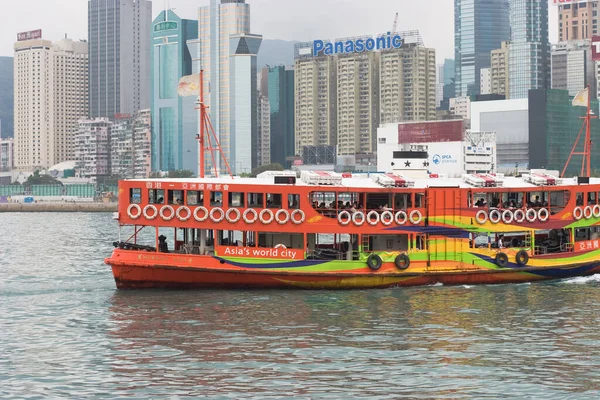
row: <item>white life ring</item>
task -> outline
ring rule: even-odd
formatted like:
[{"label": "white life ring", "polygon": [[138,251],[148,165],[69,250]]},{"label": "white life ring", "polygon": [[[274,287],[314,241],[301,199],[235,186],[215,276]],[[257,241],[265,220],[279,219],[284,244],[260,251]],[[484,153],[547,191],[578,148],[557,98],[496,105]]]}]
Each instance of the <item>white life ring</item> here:
[{"label": "white life ring", "polygon": [[407,213],[404,211],[398,211],[395,215],[394,219],[397,225],[403,225],[407,223],[408,217]]},{"label": "white life ring", "polygon": [[542,208],[538,210],[537,214],[537,218],[542,222],[546,222],[549,218],[550,214],[547,208]]},{"label": "white life ring", "polygon": [[286,249],[287,247],[283,244],[279,243],[281,244],[277,244],[274,248],[280,249],[278,248]]},{"label": "white life ring", "polygon": [[583,216],[583,210],[580,206],[576,206],[573,212],[573,217],[574,215],[575,220],[580,220]]},{"label": "white life ring", "polygon": [[[290,218],[293,224],[300,224],[304,222],[305,220],[305,214],[302,210],[298,209],[296,209],[291,213]],[[300,217],[298,220],[296,217],[298,214]],[[350,221],[350,217],[348,220],[348,224]]]},{"label": "white life ring", "polygon": [[346,210],[342,210],[338,215],[338,221],[341,225],[345,225],[344,226],[349,224],[351,220],[351,214]]},{"label": "white life ring", "polygon": [[[130,218],[133,219],[137,219],[141,216],[142,212],[142,211],[141,207],[137,204],[131,204],[127,209],[127,213]],[[133,215],[132,210],[136,210],[136,213],[134,214]]]},{"label": "white life ring", "polygon": [[531,222],[535,222],[537,215],[537,213],[535,209],[530,208],[529,210],[528,208],[525,214],[527,221],[531,223]]},{"label": "white life ring", "polygon": [[513,212],[515,222],[519,223],[523,223],[524,222],[526,217],[525,213],[522,209],[518,209]]},{"label": "white life ring", "polygon": [[[174,218],[175,216],[175,212],[173,208],[169,205],[161,207],[159,214],[162,219],[166,221],[168,221]],[[165,215],[165,210],[170,212],[168,216]]]},{"label": "white life ring", "polygon": [[600,218],[600,205],[594,205],[593,208],[593,214],[594,218]]},{"label": "white life ring", "polygon": [[[158,215],[158,213],[157,208],[153,205],[146,205],[143,210],[143,214],[146,219],[151,220],[155,219]],[[151,210],[152,210],[153,215],[149,215],[148,211]]]},{"label": "white life ring", "polygon": [[[211,210],[209,214],[210,218],[213,222],[218,223],[222,221],[225,217],[225,212],[219,207],[218,207],[211,209]],[[219,213],[219,217],[215,217],[216,212],[217,213]]]},{"label": "white life ring", "polygon": [[476,214],[476,218],[475,216],[476,221],[480,224],[484,224],[487,222],[488,218],[488,216],[485,210],[479,210]]},{"label": "white life ring", "polygon": [[394,223],[394,216],[392,212],[390,211],[385,211],[381,214],[380,219],[381,223],[384,225],[388,226],[392,224],[393,221]]},{"label": "white life ring", "polygon": [[[371,210],[367,215],[367,223],[373,226],[378,224],[380,220],[380,217],[378,212],[374,210]],[[372,220],[372,216],[375,216],[375,220]]]},{"label": "white life ring", "polygon": [[[420,211],[418,210],[413,210],[410,214],[409,219],[411,223],[415,225],[419,224],[422,220],[422,215]],[[416,215],[416,219],[415,217]]]},{"label": "white life ring", "polygon": [[[274,213],[269,209],[264,209],[260,212],[259,217],[260,221],[264,224],[270,224],[274,219]],[[264,218],[265,214],[268,214],[268,218]]]},{"label": "white life ring", "polygon": [[[232,223],[236,223],[240,220],[241,216],[241,215],[240,211],[236,208],[229,208],[226,213],[225,216],[228,222]],[[232,218],[230,214],[232,213],[235,213],[235,217]]]},{"label": "white life ring", "polygon": [[[181,221],[186,221],[190,219],[192,215],[192,213],[188,207],[184,206],[180,207],[176,210],[176,217]],[[185,212],[185,216],[182,216],[181,214],[183,210]]]},{"label": "white life ring", "polygon": [[359,211],[357,212],[355,212],[352,216],[352,221],[355,225],[359,226],[363,225],[366,219],[364,213]]},{"label": "white life ring", "polygon": [[[283,209],[281,209],[277,211],[275,215],[275,220],[281,225],[286,224],[290,219],[290,215],[287,210]],[[283,219],[280,218],[281,215],[283,215]]]},{"label": "white life ring", "polygon": [[506,224],[510,224],[513,222],[514,218],[514,216],[511,210],[504,210],[502,213],[502,221]]},{"label": "white life ring", "polygon": [[498,209],[494,209],[490,211],[489,215],[489,219],[492,224],[496,224],[500,222],[502,218],[502,215]]},{"label": "white life ring", "polygon": [[[246,209],[243,214],[243,218],[246,223],[251,224],[255,223],[258,219],[258,214],[256,210],[254,209]],[[252,218],[247,217],[249,216],[247,215],[252,214]]]},{"label": "white life ring", "polygon": [[586,219],[590,219],[593,215],[593,210],[591,206],[586,206],[584,209],[584,216]]},{"label": "white life ring", "polygon": [[[198,207],[194,210],[193,215],[194,219],[198,222],[203,222],[207,220],[209,216],[209,212],[208,211],[204,206],[199,206],[201,207]],[[201,217],[198,216],[198,212],[201,211],[203,212],[203,216]]]}]

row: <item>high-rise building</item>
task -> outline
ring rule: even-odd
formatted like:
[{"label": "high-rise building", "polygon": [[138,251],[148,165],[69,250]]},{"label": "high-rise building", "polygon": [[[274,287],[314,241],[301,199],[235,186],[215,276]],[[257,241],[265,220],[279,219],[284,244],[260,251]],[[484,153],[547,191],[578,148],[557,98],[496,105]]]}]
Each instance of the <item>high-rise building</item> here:
[{"label": "high-rise building", "polygon": [[596,87],[595,64],[592,58],[592,53],[590,40],[573,40],[552,45],[551,52],[551,80],[553,89],[558,89],[567,90],[570,96],[575,96],[577,93],[588,85],[590,85],[591,93],[596,93]]},{"label": "high-rise building", "polygon": [[88,115],[88,47],[86,42],[77,42],[67,39],[55,43],[40,39],[17,41],[14,46],[14,137],[15,141],[14,160],[15,168],[22,171],[33,171],[37,169],[45,169],[64,161],[72,160],[74,156],[73,141],[78,128],[77,119]]},{"label": "high-rise building", "polygon": [[545,88],[550,87],[550,47],[548,39],[548,0],[510,0],[510,12],[511,42],[509,48],[509,91],[511,99],[526,98],[530,89]]},{"label": "high-rise building", "polygon": [[443,99],[444,77],[444,65],[440,63],[437,67],[436,88],[436,107],[440,106]]},{"label": "high-rise building", "polygon": [[78,131],[75,138],[75,156],[76,164],[80,177],[94,179],[95,181],[99,177],[110,175],[110,142],[112,123],[108,118],[97,118],[95,119],[80,119],[78,122]]},{"label": "high-rise building", "polygon": [[100,117],[112,117],[118,113],[130,114],[150,107],[150,37],[152,17],[152,2],[148,0],[88,0],[89,76],[89,114],[91,118]]},{"label": "high-rise building", "polygon": [[509,40],[511,28],[509,21],[509,0],[454,0],[455,40],[456,97],[467,96],[479,94],[480,86],[480,69],[490,67],[490,52],[500,47],[502,41]]},{"label": "high-rise building", "polygon": [[109,141],[110,175],[117,176],[123,178],[133,178],[133,142],[132,131],[133,120],[130,114],[119,114],[112,122],[110,129]]},{"label": "high-rise building", "polygon": [[558,7],[558,26],[559,42],[565,41],[587,39],[592,39],[592,36],[598,34],[598,0],[594,1],[580,2],[576,1],[560,3],[554,2]]},{"label": "high-rise building", "polygon": [[271,163],[271,149],[270,144],[271,140],[270,131],[270,119],[271,121],[269,98],[265,95],[259,94],[258,129],[257,142],[256,146],[258,150],[257,166],[267,165]]},{"label": "high-rise building", "polygon": [[269,126],[270,138],[270,162],[288,166],[287,158],[295,155],[294,114],[295,116],[294,101],[294,69],[281,65],[273,67],[265,67],[267,76],[266,87],[268,96],[270,115],[270,122]]},{"label": "high-rise building", "polygon": [[493,50],[491,52],[490,80],[491,92],[493,94],[504,95],[506,99],[509,95],[509,64],[508,59],[509,53],[508,48],[510,43],[502,41],[501,48]]},{"label": "high-rise building", "polygon": [[[436,74],[435,49],[427,48],[416,42],[406,43],[399,49],[382,51],[381,55],[380,68],[380,123],[384,124],[405,121],[423,121],[436,120]],[[405,38],[409,35],[405,34]]]},{"label": "high-rise building", "polygon": [[14,138],[0,138],[0,172],[10,172],[13,168]]},{"label": "high-rise building", "polygon": [[353,156],[357,154],[373,154],[376,150],[377,127],[379,126],[379,70],[380,52],[368,52],[366,53],[355,53],[339,56],[337,62],[337,156]]},{"label": "high-rise building", "polygon": [[148,178],[151,171],[151,139],[152,133],[151,128],[152,124],[151,117],[151,112],[150,108],[145,110],[141,110],[136,113],[133,124],[133,173],[134,178]]},{"label": "high-rise building", "polygon": [[[262,36],[250,34],[250,6],[243,0],[211,0],[209,6],[200,7],[198,12],[199,32],[196,47],[200,53],[197,67],[204,70],[204,84],[205,102],[209,109],[209,113],[214,130],[218,137],[224,155],[227,159],[233,172],[249,172],[252,166],[252,155],[256,160],[256,152],[251,150],[252,138],[256,138],[257,129],[256,58],[262,40]],[[216,161],[221,171],[225,170],[225,163],[217,153]],[[190,41],[190,45],[194,45],[194,41]]]},{"label": "high-rise building", "polygon": [[165,10],[160,12],[153,22],[152,37],[151,83],[152,153],[152,169],[156,171],[184,170],[198,171],[198,142],[196,138],[198,131],[198,112],[195,105],[198,96],[180,97],[177,93],[178,80],[183,76],[192,74],[192,59],[186,41],[196,39],[198,34],[198,21],[182,19],[171,10]]},{"label": "high-rise building", "polygon": [[317,57],[307,54],[301,55],[299,50],[311,47],[312,43],[296,43],[295,48],[295,134],[295,151],[296,155],[302,155],[305,147],[310,146],[334,146],[336,141],[337,123],[336,105],[337,101],[336,78],[336,65],[334,57],[322,55]]}]

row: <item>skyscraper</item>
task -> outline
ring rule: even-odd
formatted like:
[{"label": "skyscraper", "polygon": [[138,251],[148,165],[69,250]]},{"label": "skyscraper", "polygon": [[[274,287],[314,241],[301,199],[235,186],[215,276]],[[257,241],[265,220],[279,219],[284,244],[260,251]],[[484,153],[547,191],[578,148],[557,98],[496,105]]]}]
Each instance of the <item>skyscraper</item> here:
[{"label": "skyscraper", "polygon": [[286,158],[295,155],[294,108],[294,70],[281,65],[267,68],[267,90],[269,103],[270,117],[270,121],[269,125],[270,129],[270,162],[279,164],[286,166]]},{"label": "skyscraper", "polygon": [[118,113],[132,114],[138,110],[150,107],[150,36],[152,16],[152,2],[148,0],[88,0],[89,76],[89,117],[112,117]]},{"label": "skyscraper", "polygon": [[599,18],[598,13],[598,0],[593,1],[581,2],[573,2],[561,4],[557,4],[558,8],[558,24],[559,42],[565,41],[587,39],[592,39],[593,36],[598,34],[598,25]]},{"label": "skyscraper", "polygon": [[548,0],[510,0],[511,42],[509,48],[509,91],[511,99],[526,98],[530,89],[545,88],[550,88],[550,47],[548,39]]},{"label": "skyscraper", "polygon": [[571,41],[553,44],[551,48],[551,84],[552,89],[559,89],[568,90],[570,96],[574,96],[589,84],[592,93],[596,93],[596,87],[595,64],[592,58],[592,52],[590,40],[569,40]]},{"label": "skyscraper", "polygon": [[[247,143],[250,148],[251,138],[257,135],[257,121],[256,70],[252,81],[249,75],[256,66],[256,57],[262,40],[261,36],[250,34],[250,6],[243,0],[211,0],[209,6],[199,8],[198,15],[199,27],[198,42],[200,54],[198,67],[204,70],[204,84],[205,102],[209,109],[212,125],[217,135],[225,157],[227,158],[234,173],[238,170],[246,170],[252,166],[246,164],[244,151],[249,154],[257,152],[242,147],[246,144],[245,134],[249,137]],[[236,121],[235,112],[249,112],[248,121]],[[251,110],[235,110],[231,107],[245,107],[245,97],[250,103]],[[216,154],[217,163],[221,171],[225,171],[225,165],[220,156]],[[247,86],[240,75],[234,77],[233,72],[248,76]],[[232,137],[232,129],[236,130]],[[233,158],[239,156],[240,160]],[[238,152],[234,146],[238,146]]]},{"label": "skyscraper", "polygon": [[509,19],[509,0],[454,0],[455,36],[455,45],[456,97],[467,96],[479,94],[480,86],[480,69],[490,67],[490,51],[500,48],[501,42],[509,39],[511,30]]},{"label": "skyscraper", "polygon": [[184,169],[196,172],[198,168],[198,143],[196,139],[198,119],[198,112],[195,106],[197,98],[193,96],[185,97],[178,96],[177,89],[178,82],[181,77],[192,73],[192,62],[190,53],[186,44],[188,40],[196,39],[198,34],[198,21],[182,19],[171,10],[166,10],[159,13],[153,22],[152,36],[151,86],[152,110],[151,114],[152,122],[152,170],[157,171],[166,171]]},{"label": "skyscraper", "polygon": [[55,43],[40,39],[15,42],[14,69],[14,167],[22,171],[31,171],[48,168],[60,162],[72,160],[74,156],[74,138],[78,129],[77,120],[88,115],[88,47],[86,42],[77,42],[67,39]]}]

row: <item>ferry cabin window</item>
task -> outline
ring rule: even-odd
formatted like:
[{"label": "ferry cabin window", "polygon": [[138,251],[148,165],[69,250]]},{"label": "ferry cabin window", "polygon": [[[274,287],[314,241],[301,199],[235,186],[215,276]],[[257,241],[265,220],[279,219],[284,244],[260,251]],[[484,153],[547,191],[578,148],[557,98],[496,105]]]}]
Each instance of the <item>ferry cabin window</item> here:
[{"label": "ferry cabin window", "polygon": [[187,205],[194,206],[199,205],[197,206],[201,206],[205,203],[203,198],[204,192],[202,191],[187,191]]},{"label": "ferry cabin window", "polygon": [[210,205],[213,206],[222,206],[223,202],[223,198],[222,193],[221,191],[211,191],[210,194]]},{"label": "ferry cabin window", "polygon": [[537,191],[535,192],[531,192],[527,193],[528,203],[528,207],[532,208],[533,207],[547,207],[548,205],[548,192],[541,192]]},{"label": "ferry cabin window", "polygon": [[281,208],[282,206],[282,195],[280,194],[276,194],[268,193],[266,196],[266,202],[267,208]]},{"label": "ferry cabin window", "polygon": [[229,192],[228,195],[228,201],[229,207],[243,207],[245,206],[244,199],[244,193],[238,192]]},{"label": "ferry cabin window", "polygon": [[394,208],[397,210],[408,210],[406,209],[412,208],[412,197],[411,193],[399,193],[395,194],[394,204]]},{"label": "ferry cabin window", "polygon": [[135,204],[141,204],[142,201],[141,196],[141,188],[131,188],[130,191],[130,203]]},{"label": "ferry cabin window", "polygon": [[568,191],[553,191],[549,193],[549,201],[551,214],[555,214],[563,210],[568,202],[569,195]]},{"label": "ferry cabin window", "polygon": [[149,189],[149,204],[164,204],[164,199],[165,193],[164,189]]},{"label": "ferry cabin window", "polygon": [[596,192],[588,192],[588,205],[593,205],[597,204],[597,201]]},{"label": "ferry cabin window", "polygon": [[174,205],[179,205],[183,204],[183,191],[181,190],[168,190],[168,203]]},{"label": "ferry cabin window", "polygon": [[416,193],[415,196],[415,208],[424,208],[425,206],[425,194],[423,193]]},{"label": "ferry cabin window", "polygon": [[260,193],[248,193],[248,203],[250,208],[264,208],[264,194]]},{"label": "ferry cabin window", "polygon": [[488,204],[487,197],[487,193],[475,193],[473,194],[473,198],[474,204],[473,202],[473,207],[477,208],[486,207]]},{"label": "ferry cabin window", "polygon": [[310,194],[310,200],[313,207],[317,210],[335,210],[336,206],[336,192],[314,192]]},{"label": "ferry cabin window", "polygon": [[584,205],[583,198],[583,192],[577,192],[576,195],[576,205],[578,206],[582,206]]},{"label": "ferry cabin window", "polygon": [[289,194],[288,197],[288,209],[299,209],[300,207],[300,195],[298,194]]}]

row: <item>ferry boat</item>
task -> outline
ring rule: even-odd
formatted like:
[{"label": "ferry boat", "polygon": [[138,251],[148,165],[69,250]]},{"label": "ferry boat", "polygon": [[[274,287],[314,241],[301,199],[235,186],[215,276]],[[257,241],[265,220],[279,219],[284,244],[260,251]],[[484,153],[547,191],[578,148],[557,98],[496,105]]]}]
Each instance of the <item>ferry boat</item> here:
[{"label": "ferry boat", "polygon": [[[506,177],[500,174],[468,174],[458,178],[428,176],[417,180],[399,173],[381,173],[358,176],[324,171],[284,172],[267,172],[255,178],[221,177],[204,177],[204,151],[219,147],[215,135],[205,144],[205,129],[211,129],[200,92],[200,158],[201,177],[196,179],[158,179],[119,181],[119,203],[116,215],[120,229],[129,226],[133,233],[128,239],[114,242],[115,250],[105,262],[110,265],[118,288],[181,288],[226,287],[327,289],[353,289],[442,284],[448,285],[517,283],[589,275],[600,272],[600,178],[559,178],[557,173],[533,170],[519,177]],[[141,243],[142,230],[152,230],[152,243]],[[589,128],[588,124],[585,151],[589,164]],[[169,241],[163,232],[171,232]]]}]

